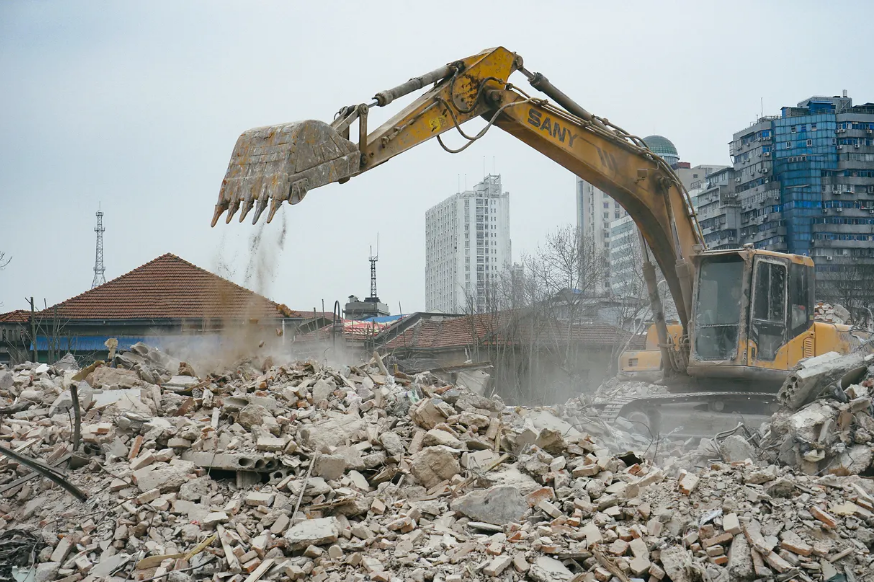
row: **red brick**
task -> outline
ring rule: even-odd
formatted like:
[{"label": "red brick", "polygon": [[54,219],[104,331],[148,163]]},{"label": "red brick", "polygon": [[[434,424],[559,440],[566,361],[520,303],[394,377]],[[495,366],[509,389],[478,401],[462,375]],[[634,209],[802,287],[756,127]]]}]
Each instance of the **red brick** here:
[{"label": "red brick", "polygon": [[813,516],[827,526],[828,528],[833,529],[837,527],[837,522],[835,518],[826,512],[815,506],[811,506],[810,512]]},{"label": "red brick", "polygon": [[143,435],[138,435],[134,440],[129,453],[128,460],[131,460],[137,457],[140,451],[143,441]]},{"label": "red brick", "polygon": [[709,538],[702,540],[702,545],[706,548],[715,545],[728,543],[732,541],[734,536],[729,533],[725,533]]}]

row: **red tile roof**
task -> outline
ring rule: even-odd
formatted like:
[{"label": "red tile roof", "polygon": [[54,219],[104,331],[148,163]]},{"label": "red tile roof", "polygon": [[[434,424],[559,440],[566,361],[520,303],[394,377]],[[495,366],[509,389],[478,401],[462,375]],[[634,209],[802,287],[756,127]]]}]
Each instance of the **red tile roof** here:
[{"label": "red tile roof", "polygon": [[53,314],[56,306],[58,316],[67,319],[101,319],[112,320],[230,318],[235,319],[272,319],[284,317],[299,317],[301,312],[295,312],[260,295],[207,271],[172,254],[168,253],[106,283],[47,309],[44,314]]},{"label": "red tile roof", "polygon": [[30,316],[30,312],[26,310],[15,310],[7,313],[0,314],[0,323],[28,323]]},{"label": "red tile roof", "polygon": [[[509,311],[497,315],[483,314],[452,318],[424,318],[387,342],[386,348],[436,349],[467,346],[477,343],[500,343],[504,341],[516,341],[544,343],[563,343],[568,336],[568,330],[564,323],[539,324],[532,330],[526,319],[514,318]],[[572,342],[598,347],[604,347],[628,340],[630,334],[620,328],[604,323],[587,323],[573,326],[569,331]],[[632,341],[632,348],[643,341]]]}]

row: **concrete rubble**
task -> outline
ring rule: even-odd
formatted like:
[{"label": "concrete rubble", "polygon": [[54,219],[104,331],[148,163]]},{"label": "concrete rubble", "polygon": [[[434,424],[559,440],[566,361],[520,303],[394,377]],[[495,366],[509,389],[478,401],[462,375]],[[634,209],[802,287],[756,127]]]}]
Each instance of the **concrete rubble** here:
[{"label": "concrete rubble", "polygon": [[816,321],[838,324],[852,324],[852,320],[850,312],[841,305],[835,304],[834,305],[819,301],[814,307],[814,316]]},{"label": "concrete rubble", "polygon": [[[653,465],[649,440],[586,416],[583,407],[572,402],[557,409],[521,409],[449,384],[430,374],[387,376],[380,361],[334,370],[313,361],[277,364],[268,358],[243,361],[219,374],[206,374],[142,344],[114,358],[115,367],[97,366],[77,386],[82,418],[80,451],[72,451],[72,384],[77,367],[28,364],[0,370],[0,405],[19,409],[0,418],[0,444],[54,466],[90,497],[83,504],[46,479],[33,478],[28,467],[0,457],[0,578],[30,573],[39,581],[145,580],[247,582],[266,580],[457,582],[463,580],[599,581],[874,580],[874,485],[871,481],[871,379],[840,389],[846,399],[820,398],[798,410],[775,414],[757,448],[742,440],[703,443],[689,453],[668,445]],[[80,462],[67,469],[69,455]]]},{"label": "concrete rubble", "polygon": [[874,391],[874,355],[851,354],[845,357],[830,353],[803,361],[785,382],[777,398],[784,406],[762,429],[761,453],[760,458],[765,462],[790,466],[807,475],[821,475],[825,474],[874,476],[874,409],[872,402]]}]

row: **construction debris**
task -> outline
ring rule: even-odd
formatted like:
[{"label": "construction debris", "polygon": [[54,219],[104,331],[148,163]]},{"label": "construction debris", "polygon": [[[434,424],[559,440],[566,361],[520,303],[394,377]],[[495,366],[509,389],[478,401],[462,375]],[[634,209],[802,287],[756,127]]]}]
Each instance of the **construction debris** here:
[{"label": "construction debris", "polygon": [[[31,476],[31,469],[13,459],[0,460],[5,499],[0,504],[0,577],[32,573],[34,580],[212,580],[226,582],[269,580],[450,582],[465,580],[598,581],[799,580],[871,580],[874,569],[874,485],[864,477],[871,468],[871,411],[868,378],[841,390],[847,400],[821,399],[774,417],[759,450],[740,437],[669,458],[673,449],[661,450],[662,468],[653,465],[649,440],[586,416],[583,404],[570,402],[560,410],[513,408],[426,374],[393,378],[378,359],[338,371],[312,361],[277,365],[270,361],[246,360],[219,374],[204,375],[145,345],[114,358],[115,367],[96,365],[76,384],[81,414],[84,464],[75,469],[56,464],[72,452],[72,384],[76,369],[30,364],[0,371],[0,406],[34,403],[3,418],[0,445],[43,461],[88,496],[81,503],[50,481]],[[729,450],[731,461],[712,459]]]},{"label": "construction debris", "polygon": [[874,392],[874,377],[869,366],[874,365],[874,356],[855,354],[839,357],[834,352],[803,361],[785,382],[777,398],[785,405],[763,429],[761,460],[768,463],[787,465],[809,475],[874,475],[874,408],[871,403]]},{"label": "construction debris", "polygon": [[834,305],[820,301],[814,307],[814,314],[815,320],[839,325],[844,324],[852,324],[851,314],[847,309],[840,305],[836,304]]}]

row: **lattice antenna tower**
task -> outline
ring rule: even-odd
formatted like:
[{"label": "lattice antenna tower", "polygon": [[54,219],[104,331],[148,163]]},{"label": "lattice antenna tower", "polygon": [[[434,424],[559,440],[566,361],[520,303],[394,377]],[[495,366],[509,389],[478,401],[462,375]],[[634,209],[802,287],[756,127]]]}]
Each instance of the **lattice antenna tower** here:
[{"label": "lattice antenna tower", "polygon": [[370,298],[377,298],[376,267],[376,263],[378,260],[378,255],[379,237],[377,234],[377,252],[374,256],[372,246],[370,248],[370,255],[369,259],[370,263],[371,279],[371,285]]},{"label": "lattice antenna tower", "polygon": [[96,214],[97,224],[95,228],[96,236],[96,249],[94,271],[94,277],[92,283],[92,289],[105,283],[104,251],[103,236],[105,229],[103,226],[103,212],[99,209]]}]

